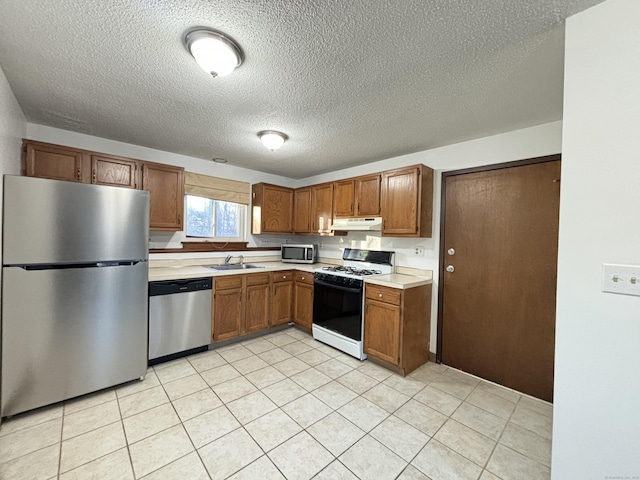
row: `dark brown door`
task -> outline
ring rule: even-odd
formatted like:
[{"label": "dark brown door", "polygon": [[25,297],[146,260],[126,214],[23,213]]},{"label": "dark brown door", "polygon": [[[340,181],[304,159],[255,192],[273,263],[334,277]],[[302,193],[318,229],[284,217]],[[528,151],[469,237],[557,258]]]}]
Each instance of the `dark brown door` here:
[{"label": "dark brown door", "polygon": [[442,363],[548,401],[553,397],[556,279],[560,178],[560,156],[554,156],[555,160],[460,174],[451,172],[443,177],[444,201],[443,257],[440,342]]}]

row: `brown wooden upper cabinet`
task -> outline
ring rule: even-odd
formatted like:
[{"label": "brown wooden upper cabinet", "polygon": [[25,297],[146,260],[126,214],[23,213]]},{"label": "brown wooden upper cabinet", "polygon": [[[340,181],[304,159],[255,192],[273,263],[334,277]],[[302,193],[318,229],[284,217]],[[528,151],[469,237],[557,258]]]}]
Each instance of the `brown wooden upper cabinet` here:
[{"label": "brown wooden upper cabinet", "polygon": [[183,229],[184,193],[184,168],[152,163],[142,163],[142,189],[150,192],[150,230],[167,230],[174,231]]},{"label": "brown wooden upper cabinet", "polygon": [[295,190],[294,195],[294,233],[311,233],[311,187],[303,187]]},{"label": "brown wooden upper cabinet", "polygon": [[264,183],[252,184],[252,234],[270,233],[281,234],[289,234],[293,233],[293,217],[294,189]]},{"label": "brown wooden upper cabinet", "polygon": [[311,186],[312,233],[316,234],[331,233],[330,227],[332,222],[333,204],[333,182]]},{"label": "brown wooden upper cabinet", "polygon": [[100,185],[115,186],[126,188],[137,188],[137,179],[138,161],[127,159],[103,155],[96,154],[91,156],[91,183]]},{"label": "brown wooden upper cabinet", "polygon": [[425,165],[417,165],[383,172],[382,177],[381,200],[381,213],[383,220],[382,235],[401,237],[431,237],[432,231],[433,183],[433,170]]},{"label": "brown wooden upper cabinet", "polygon": [[334,217],[353,217],[354,213],[355,179],[347,179],[334,182],[334,196],[333,213]]},{"label": "brown wooden upper cabinet", "polygon": [[146,190],[150,192],[150,230],[183,230],[184,188],[184,168],[149,162],[40,142],[24,139],[23,144],[23,152],[22,171],[23,175],[51,179]]},{"label": "brown wooden upper cabinet", "polygon": [[25,140],[23,143],[23,151],[22,174],[26,176],[43,178],[66,181],[79,182],[86,181],[83,177],[85,163],[83,160],[84,151],[79,149]]},{"label": "brown wooden upper cabinet", "polygon": [[380,216],[380,194],[381,174],[372,174],[364,176],[342,180],[334,182],[334,199],[333,214],[334,218],[365,217],[371,217]]},{"label": "brown wooden upper cabinet", "polygon": [[361,217],[380,216],[380,196],[381,174],[374,174],[358,177],[355,180],[354,213],[355,217]]}]

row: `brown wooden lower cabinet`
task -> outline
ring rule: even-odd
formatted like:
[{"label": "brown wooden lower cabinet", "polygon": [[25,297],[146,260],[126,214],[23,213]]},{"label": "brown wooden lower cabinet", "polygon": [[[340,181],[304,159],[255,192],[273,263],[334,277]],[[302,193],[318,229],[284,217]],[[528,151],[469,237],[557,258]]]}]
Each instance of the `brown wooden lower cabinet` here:
[{"label": "brown wooden lower cabinet", "polygon": [[271,326],[275,326],[288,323],[293,321],[293,314],[292,301],[294,282],[294,278],[293,271],[272,272],[272,291],[271,314]]},{"label": "brown wooden lower cabinet", "polygon": [[245,312],[245,327],[243,333],[251,333],[269,328],[270,296],[269,273],[256,273],[245,275],[246,279]]},{"label": "brown wooden lower cabinet", "polygon": [[382,361],[394,367],[404,375],[409,373],[429,360],[429,351],[431,298],[431,285],[425,285],[403,290],[369,284],[365,284],[364,346],[364,351],[369,356]]},{"label": "brown wooden lower cabinet", "polygon": [[295,272],[294,295],[294,304],[293,308],[294,312],[294,316],[293,321],[297,324],[309,329],[313,328],[312,327],[313,301],[313,274],[304,272],[297,271]]},{"label": "brown wooden lower cabinet", "polygon": [[269,273],[260,273],[214,277],[214,285],[212,327],[212,335],[214,342],[232,339],[244,334],[260,331],[269,327]]},{"label": "brown wooden lower cabinet", "polygon": [[243,276],[239,275],[233,276],[214,277],[213,313],[212,332],[214,341],[228,340],[236,337],[240,335],[242,330],[242,324],[244,313],[243,290]]}]

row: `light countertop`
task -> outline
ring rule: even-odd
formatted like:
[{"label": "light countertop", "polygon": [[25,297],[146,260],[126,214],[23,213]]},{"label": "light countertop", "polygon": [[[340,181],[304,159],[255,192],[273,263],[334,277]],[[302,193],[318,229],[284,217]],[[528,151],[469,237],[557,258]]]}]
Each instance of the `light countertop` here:
[{"label": "light countertop", "polygon": [[[150,264],[149,273],[149,281],[158,281],[182,279],[205,277],[212,277],[289,270],[295,270],[312,273],[318,268],[330,265],[325,263],[305,264],[296,264],[277,262],[256,262],[246,261],[249,263],[262,266],[262,268],[236,270],[216,271],[201,265],[181,265],[154,267]],[[431,271],[422,271],[426,274],[420,276],[396,273],[388,275],[379,275],[365,278],[364,282],[393,288],[406,289],[432,283]],[[211,264],[217,263],[213,258]]]}]

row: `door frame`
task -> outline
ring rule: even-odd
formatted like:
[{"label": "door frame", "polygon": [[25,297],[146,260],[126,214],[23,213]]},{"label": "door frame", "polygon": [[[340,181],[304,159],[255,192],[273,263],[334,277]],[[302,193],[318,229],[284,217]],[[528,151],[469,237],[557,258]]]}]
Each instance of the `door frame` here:
[{"label": "door frame", "polygon": [[442,337],[444,304],[444,285],[443,281],[444,275],[445,246],[444,242],[445,232],[446,192],[446,178],[456,176],[468,174],[523,166],[556,161],[561,160],[561,154],[549,155],[495,164],[485,165],[457,170],[445,171],[441,174],[440,226],[439,245],[438,309],[437,314],[437,332],[436,363],[442,363]]}]

